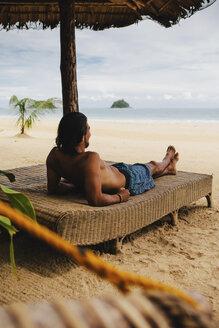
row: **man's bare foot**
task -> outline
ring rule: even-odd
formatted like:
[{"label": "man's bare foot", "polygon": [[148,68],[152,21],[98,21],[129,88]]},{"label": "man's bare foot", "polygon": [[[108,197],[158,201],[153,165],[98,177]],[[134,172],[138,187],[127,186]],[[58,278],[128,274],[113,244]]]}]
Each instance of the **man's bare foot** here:
[{"label": "man's bare foot", "polygon": [[170,145],[171,146],[168,146],[166,154],[163,160],[171,161],[173,160],[176,153],[176,150],[174,146]]},{"label": "man's bare foot", "polygon": [[165,170],[163,173],[165,174],[176,175],[177,172],[176,165],[179,160],[179,154],[178,152],[176,153],[175,154],[169,165]]},{"label": "man's bare foot", "polygon": [[151,173],[153,178],[157,178],[163,175],[168,174],[175,174],[171,172],[175,171],[174,170],[174,166],[177,166],[172,163],[172,162],[176,153],[176,150],[174,146],[170,145],[167,149],[166,154],[161,163],[158,163],[154,161],[147,163],[150,167],[151,169]]}]

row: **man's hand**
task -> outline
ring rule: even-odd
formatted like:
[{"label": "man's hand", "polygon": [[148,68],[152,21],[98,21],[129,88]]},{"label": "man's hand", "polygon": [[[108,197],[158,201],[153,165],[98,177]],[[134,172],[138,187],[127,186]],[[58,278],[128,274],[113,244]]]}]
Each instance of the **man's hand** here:
[{"label": "man's hand", "polygon": [[123,203],[124,202],[128,201],[130,197],[130,193],[128,189],[122,188],[120,188],[118,192],[118,193],[121,197]]}]

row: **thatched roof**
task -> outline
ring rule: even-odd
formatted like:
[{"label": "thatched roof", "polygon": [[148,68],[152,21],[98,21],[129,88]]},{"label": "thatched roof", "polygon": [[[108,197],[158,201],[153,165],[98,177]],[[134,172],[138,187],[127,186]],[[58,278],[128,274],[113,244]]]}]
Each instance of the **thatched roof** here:
[{"label": "thatched roof", "polygon": [[[121,27],[130,25],[146,18],[152,19],[158,22],[164,26],[169,27],[177,23],[182,18],[186,18],[190,16],[198,10],[202,9],[216,1],[214,0],[75,0],[75,16],[76,20],[75,25],[79,28],[83,28],[87,27],[96,30],[100,30],[111,27]],[[60,17],[58,0],[0,0],[0,23],[4,29],[19,28],[48,28],[46,27],[55,28],[59,23]]]}]

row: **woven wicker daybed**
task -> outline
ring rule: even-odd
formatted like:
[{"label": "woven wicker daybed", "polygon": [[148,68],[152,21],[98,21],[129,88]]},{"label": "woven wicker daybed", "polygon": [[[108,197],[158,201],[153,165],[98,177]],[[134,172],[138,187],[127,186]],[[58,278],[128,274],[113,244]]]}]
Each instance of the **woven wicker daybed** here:
[{"label": "woven wicker daybed", "polygon": [[[212,183],[212,176],[210,175],[185,172],[180,171],[176,176],[166,176],[156,179],[156,186],[151,190],[143,194],[137,196],[131,197],[128,202],[104,207],[95,207],[89,206],[83,197],[79,195],[55,196],[47,195],[46,182],[46,165],[38,165],[34,166],[8,170],[14,174],[17,180],[12,184],[3,176],[0,177],[0,183],[12,189],[24,192],[31,200],[35,209],[38,221],[53,230],[66,239],[78,245],[92,245],[112,240],[114,240],[114,250],[120,238],[136,231],[152,223],[170,213],[173,225],[177,223],[178,209],[190,203],[203,197],[207,197],[207,201],[209,208],[211,205]],[[0,199],[5,199],[4,195],[0,192]]]}]

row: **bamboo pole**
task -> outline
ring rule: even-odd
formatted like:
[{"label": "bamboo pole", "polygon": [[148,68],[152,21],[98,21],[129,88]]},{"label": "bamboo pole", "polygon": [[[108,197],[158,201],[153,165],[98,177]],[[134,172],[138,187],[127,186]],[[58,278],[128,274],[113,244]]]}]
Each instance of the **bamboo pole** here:
[{"label": "bamboo pole", "polygon": [[75,112],[79,111],[78,106],[78,97],[77,82],[76,59],[75,32],[75,8],[73,0],[59,0],[60,16],[60,31],[61,53],[61,61],[60,66],[62,81],[63,112],[63,115],[73,111]]}]

